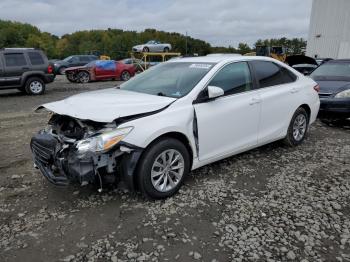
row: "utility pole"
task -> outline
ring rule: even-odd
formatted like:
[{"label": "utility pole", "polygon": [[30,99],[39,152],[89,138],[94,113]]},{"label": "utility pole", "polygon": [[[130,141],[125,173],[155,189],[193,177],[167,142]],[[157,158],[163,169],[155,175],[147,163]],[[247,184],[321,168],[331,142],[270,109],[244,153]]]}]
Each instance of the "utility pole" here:
[{"label": "utility pole", "polygon": [[188,49],[187,38],[187,30],[186,32],[185,44],[185,48],[186,52],[185,51],[186,55],[186,57],[188,53]]}]

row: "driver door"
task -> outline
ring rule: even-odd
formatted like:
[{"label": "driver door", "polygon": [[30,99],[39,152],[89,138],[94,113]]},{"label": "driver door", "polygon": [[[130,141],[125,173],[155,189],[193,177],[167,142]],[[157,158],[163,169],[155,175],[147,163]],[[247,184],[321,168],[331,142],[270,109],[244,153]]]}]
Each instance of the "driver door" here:
[{"label": "driver door", "polygon": [[258,91],[254,87],[249,67],[246,62],[236,62],[224,66],[214,77],[210,82],[208,86],[216,86],[224,89],[224,95],[215,99],[202,102],[195,102],[194,106],[197,119],[198,131],[199,155],[199,161],[217,160],[252,147],[257,146],[258,131],[260,108],[260,97]]}]

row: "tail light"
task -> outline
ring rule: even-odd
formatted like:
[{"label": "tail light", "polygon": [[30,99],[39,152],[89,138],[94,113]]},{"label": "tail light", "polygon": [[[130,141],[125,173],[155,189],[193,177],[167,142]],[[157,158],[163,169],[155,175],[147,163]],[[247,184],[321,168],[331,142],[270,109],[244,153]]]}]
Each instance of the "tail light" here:
[{"label": "tail light", "polygon": [[53,73],[53,69],[52,65],[49,65],[47,69],[48,73],[51,74]]},{"label": "tail light", "polygon": [[318,84],[314,86],[313,88],[318,94],[320,91],[320,86]]}]

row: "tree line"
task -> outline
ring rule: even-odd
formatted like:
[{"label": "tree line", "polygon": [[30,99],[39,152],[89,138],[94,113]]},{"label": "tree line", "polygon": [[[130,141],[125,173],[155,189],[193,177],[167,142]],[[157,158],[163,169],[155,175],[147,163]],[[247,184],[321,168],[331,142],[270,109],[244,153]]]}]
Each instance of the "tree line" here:
[{"label": "tree line", "polygon": [[30,24],[11,21],[0,20],[0,48],[9,47],[31,47],[43,49],[49,58],[63,58],[75,54],[102,54],[110,56],[113,59],[121,59],[129,56],[129,53],[134,45],[141,44],[153,39],[169,43],[172,45],[174,51],[183,53],[205,55],[211,53],[238,53],[243,54],[253,52],[257,45],[280,46],[285,46],[290,54],[298,54],[304,51],[306,46],[306,41],[301,38],[286,39],[286,38],[258,40],[252,47],[245,43],[241,43],[236,47],[214,47],[205,41],[174,32],[159,31],[155,29],[147,29],[141,32],[133,31],[127,31],[119,29],[93,30],[89,30],[79,31],[59,37],[50,33],[41,31],[36,27]]}]

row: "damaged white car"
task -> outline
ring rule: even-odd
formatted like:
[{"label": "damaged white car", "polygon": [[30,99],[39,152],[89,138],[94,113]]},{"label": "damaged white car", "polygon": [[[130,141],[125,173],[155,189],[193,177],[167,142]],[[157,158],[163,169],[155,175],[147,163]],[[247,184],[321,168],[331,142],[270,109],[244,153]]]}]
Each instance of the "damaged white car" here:
[{"label": "damaged white car", "polygon": [[53,113],[47,127],[32,138],[31,147],[35,165],[50,182],[57,185],[65,185],[71,182],[76,182],[82,185],[97,183],[101,187],[107,183],[116,183],[122,180],[132,189],[138,190],[145,196],[156,199],[169,197],[179,190],[186,176],[190,171],[210,163],[271,142],[282,139],[291,146],[300,144],[304,139],[310,124],[315,121],[319,108],[318,87],[316,83],[288,66],[273,59],[261,57],[208,56],[173,60],[154,67],[123,84],[119,87],[76,95],[61,101],[45,104],[38,109],[43,108]]}]

